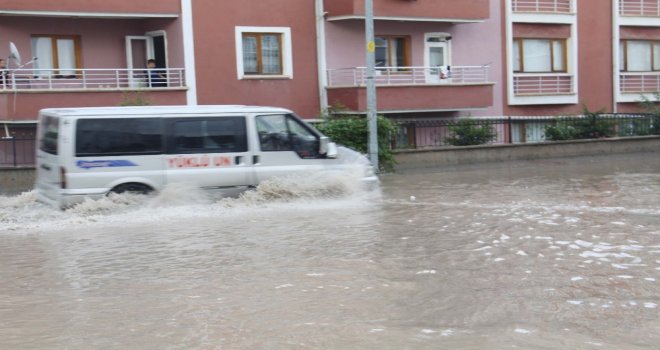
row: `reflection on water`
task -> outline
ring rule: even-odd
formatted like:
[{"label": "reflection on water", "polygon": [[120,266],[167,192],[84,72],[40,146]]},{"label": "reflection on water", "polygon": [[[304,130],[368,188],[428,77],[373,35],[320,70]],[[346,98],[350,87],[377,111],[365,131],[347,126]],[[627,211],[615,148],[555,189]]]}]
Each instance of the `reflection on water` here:
[{"label": "reflection on water", "polygon": [[655,349],[660,342],[660,171],[660,160],[647,154],[513,163],[421,171],[383,176],[380,192],[361,192],[349,178],[290,179],[272,182],[240,197],[218,200],[181,183],[152,198],[115,196],[60,212],[35,203],[33,193],[0,198],[0,348],[25,349],[435,349]]}]

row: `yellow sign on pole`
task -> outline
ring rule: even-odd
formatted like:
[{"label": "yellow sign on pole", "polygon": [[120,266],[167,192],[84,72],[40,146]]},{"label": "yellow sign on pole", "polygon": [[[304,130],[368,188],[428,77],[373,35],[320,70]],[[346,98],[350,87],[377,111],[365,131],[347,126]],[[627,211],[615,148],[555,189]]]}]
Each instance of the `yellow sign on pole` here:
[{"label": "yellow sign on pole", "polygon": [[371,52],[375,52],[375,43],[374,41],[370,41],[367,46],[368,51]]}]

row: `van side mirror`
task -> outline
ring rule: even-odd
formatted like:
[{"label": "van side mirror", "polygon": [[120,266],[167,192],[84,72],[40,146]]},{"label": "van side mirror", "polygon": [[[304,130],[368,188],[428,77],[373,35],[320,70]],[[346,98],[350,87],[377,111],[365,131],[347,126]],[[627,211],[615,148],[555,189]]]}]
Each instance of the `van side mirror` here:
[{"label": "van side mirror", "polygon": [[324,136],[323,135],[320,139],[320,145],[319,154],[324,155],[328,158],[337,158],[338,154],[337,147],[335,143],[331,141],[328,137]]}]

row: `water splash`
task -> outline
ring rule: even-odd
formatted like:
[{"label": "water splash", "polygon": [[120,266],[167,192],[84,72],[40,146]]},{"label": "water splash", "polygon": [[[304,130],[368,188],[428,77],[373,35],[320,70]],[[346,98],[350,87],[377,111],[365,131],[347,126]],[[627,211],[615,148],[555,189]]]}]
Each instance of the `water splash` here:
[{"label": "water splash", "polygon": [[174,183],[167,186],[159,193],[146,196],[128,193],[112,194],[99,199],[87,199],[81,203],[64,211],[60,211],[38,202],[34,191],[11,197],[0,196],[0,232],[5,231],[26,232],[32,229],[48,228],[53,230],[66,229],[75,226],[98,225],[118,225],[156,221],[161,222],[177,219],[216,217],[223,215],[244,215],[247,209],[289,207],[320,207],[330,205],[329,201],[339,201],[343,203],[365,203],[364,196],[380,195],[379,189],[368,191],[360,184],[361,174],[357,172],[341,172],[329,171],[274,178],[263,182],[255,188],[232,197],[198,188],[193,183]]}]

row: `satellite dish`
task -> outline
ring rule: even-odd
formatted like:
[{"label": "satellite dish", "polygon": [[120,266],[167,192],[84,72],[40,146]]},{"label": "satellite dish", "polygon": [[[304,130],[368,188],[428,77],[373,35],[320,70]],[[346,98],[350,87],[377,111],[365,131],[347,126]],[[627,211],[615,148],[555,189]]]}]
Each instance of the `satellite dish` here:
[{"label": "satellite dish", "polygon": [[12,42],[9,43],[9,48],[10,54],[8,58],[14,61],[15,66],[20,66],[21,64],[21,57],[16,45]]}]

